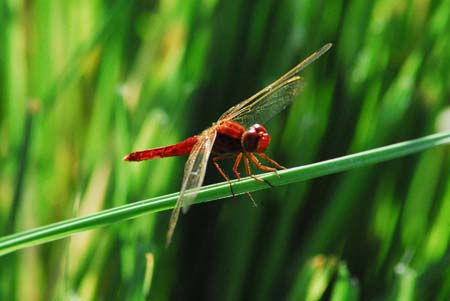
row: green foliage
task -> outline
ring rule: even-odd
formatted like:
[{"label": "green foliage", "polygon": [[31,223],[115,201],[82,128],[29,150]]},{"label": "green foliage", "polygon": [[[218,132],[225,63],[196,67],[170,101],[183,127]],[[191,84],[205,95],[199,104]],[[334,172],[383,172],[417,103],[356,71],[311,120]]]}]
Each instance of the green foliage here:
[{"label": "green foliage", "polygon": [[[448,300],[450,293],[448,260],[450,233],[450,176],[448,147],[437,146],[449,143],[450,43],[450,1],[312,1],[300,0],[220,1],[214,0],[136,1],[114,0],[48,1],[0,0],[0,254],[0,300],[57,300],[73,298],[92,300],[167,300],[171,299],[244,300]],[[331,50],[303,72],[307,84],[297,102],[266,125],[271,135],[270,156],[291,169],[277,175],[263,175],[277,187],[258,192],[268,186],[246,179],[234,184],[236,194],[253,191],[259,207],[254,208],[245,196],[195,206],[181,218],[171,247],[164,249],[164,238],[169,210],[175,202],[182,175],[184,158],[172,158],[133,164],[120,161],[130,151],[173,143],[201,131],[217,119],[223,111],[257,91],[328,41],[334,44]],[[226,182],[205,186],[198,198],[199,203],[231,196]],[[221,181],[212,169],[207,172],[206,184]]]}]

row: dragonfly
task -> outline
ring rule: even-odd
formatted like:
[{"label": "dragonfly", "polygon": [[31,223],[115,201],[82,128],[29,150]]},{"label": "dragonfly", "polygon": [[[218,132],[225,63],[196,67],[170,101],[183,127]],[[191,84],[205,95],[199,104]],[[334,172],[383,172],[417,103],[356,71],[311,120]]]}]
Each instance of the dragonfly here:
[{"label": "dragonfly", "polygon": [[[218,162],[227,159],[234,159],[233,172],[238,180],[241,178],[238,168],[243,160],[245,173],[258,181],[270,183],[252,174],[250,167],[250,163],[262,171],[273,172],[285,168],[265,154],[270,141],[270,136],[263,124],[290,105],[302,89],[304,81],[298,73],[317,59],[330,49],[332,44],[328,43],[299,63],[289,71],[273,82],[249,98],[230,108],[210,127],[199,134],[188,138],[176,144],[139,151],[133,152],[124,157],[123,161],[139,161],[176,156],[189,155],[184,168],[184,174],[178,199],[171,215],[166,236],[166,245],[170,245],[181,209],[185,214],[197,196],[205,176],[207,164],[212,153],[213,155],[212,162],[220,174],[229,183],[233,195],[231,181],[223,171]],[[261,159],[267,162],[272,166],[262,164]],[[247,193],[253,202],[251,195]]]}]

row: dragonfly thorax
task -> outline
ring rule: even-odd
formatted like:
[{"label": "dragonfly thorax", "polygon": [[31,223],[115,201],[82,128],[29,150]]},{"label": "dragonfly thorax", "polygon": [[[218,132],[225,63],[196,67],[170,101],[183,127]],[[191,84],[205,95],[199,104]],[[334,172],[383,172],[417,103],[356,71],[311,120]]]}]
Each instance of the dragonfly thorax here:
[{"label": "dragonfly thorax", "polygon": [[252,126],[242,134],[241,141],[242,147],[245,152],[253,152],[260,153],[264,153],[269,144],[270,140],[270,136],[265,128],[262,125],[256,124]]}]

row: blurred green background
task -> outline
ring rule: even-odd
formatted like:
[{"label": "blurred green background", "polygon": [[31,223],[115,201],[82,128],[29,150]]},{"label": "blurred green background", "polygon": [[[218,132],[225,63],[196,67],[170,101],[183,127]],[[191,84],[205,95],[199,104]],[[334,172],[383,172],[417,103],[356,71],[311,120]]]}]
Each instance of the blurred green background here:
[{"label": "blurred green background", "polygon": [[[0,0],[0,224],[1,236],[179,190],[185,157],[156,160],[133,165],[120,160],[131,151],[173,143],[204,130],[231,106],[248,97],[329,41],[335,44],[331,50],[303,72],[307,84],[297,102],[266,125],[273,139],[267,154],[290,168],[433,133],[450,127],[450,0],[309,1],[305,0],[228,1],[224,0],[106,1]],[[181,216],[171,247],[164,249],[164,238],[170,210],[78,234],[67,239],[19,251],[0,258],[0,300],[429,300],[450,300],[450,160],[448,147],[353,171],[256,193],[257,208],[244,196],[191,207],[189,214]],[[222,181],[215,169],[208,169],[206,183]]]}]

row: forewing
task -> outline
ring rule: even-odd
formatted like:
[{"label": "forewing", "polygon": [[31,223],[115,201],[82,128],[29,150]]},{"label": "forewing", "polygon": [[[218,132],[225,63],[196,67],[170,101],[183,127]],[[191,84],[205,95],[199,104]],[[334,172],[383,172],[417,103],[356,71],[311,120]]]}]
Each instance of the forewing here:
[{"label": "forewing", "polygon": [[[251,97],[247,99],[226,111],[218,120],[230,119],[234,120],[237,116],[249,111],[245,109],[248,106],[252,106],[266,98],[268,94],[272,94],[282,86],[286,85],[288,83],[293,79],[298,77],[297,74],[306,67],[312,63],[316,60],[331,48],[332,44],[328,43],[305,59],[298,64],[286,73],[271,84],[267,86],[255,94]],[[281,111],[282,110],[278,110],[277,113]],[[286,107],[284,105],[283,109]]]},{"label": "forewing", "polygon": [[184,174],[180,194],[175,207],[170,218],[169,227],[167,234],[167,244],[169,244],[171,240],[179,215],[181,207],[183,208],[183,212],[185,213],[196,197],[203,182],[209,157],[213,146],[216,135],[216,131],[214,128],[210,128],[200,135],[198,142],[194,145],[192,150],[185,165]]},{"label": "forewing", "polygon": [[304,83],[302,78],[297,76],[287,80],[268,93],[264,94],[257,102],[253,102],[244,107],[229,117],[232,120],[237,122],[245,127],[249,127],[257,123],[263,124],[290,105],[292,102],[298,95],[302,89]]}]

